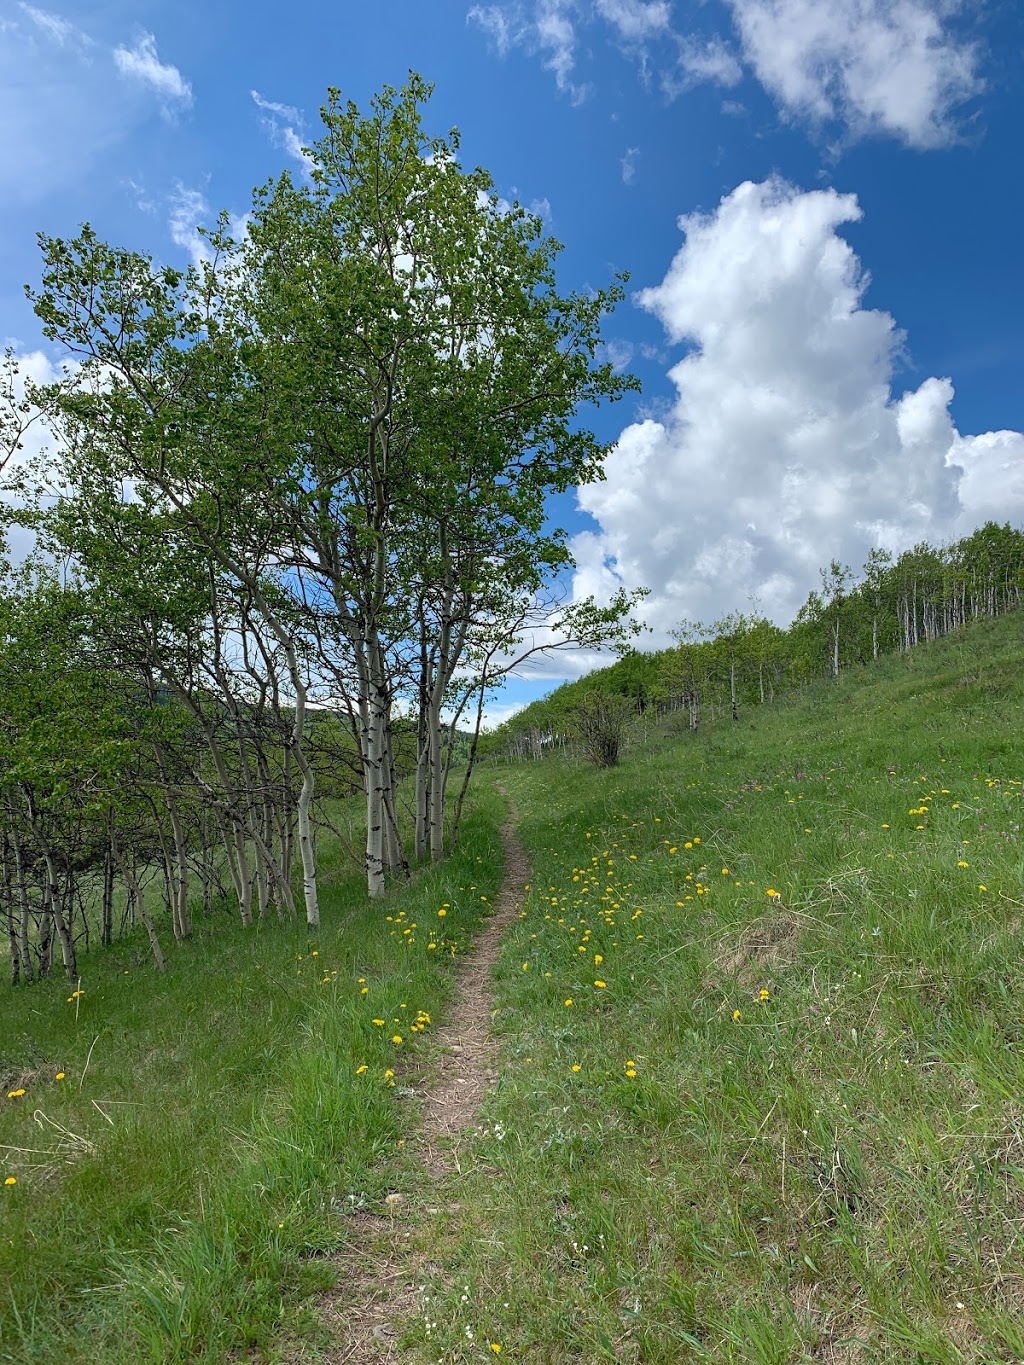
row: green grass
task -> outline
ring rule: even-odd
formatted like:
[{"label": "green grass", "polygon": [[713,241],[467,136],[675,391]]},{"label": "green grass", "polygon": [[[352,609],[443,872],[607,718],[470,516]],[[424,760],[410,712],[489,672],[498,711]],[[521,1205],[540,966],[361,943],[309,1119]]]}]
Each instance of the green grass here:
[{"label": "green grass", "polygon": [[170,954],[166,976],[155,972],[143,941],[83,955],[81,998],[61,979],[3,992],[0,1047],[0,1183],[0,1235],[0,1360],[7,1362],[112,1362],[220,1360],[245,1347],[270,1360],[282,1340],[317,1335],[316,1319],[302,1305],[311,1292],[334,1282],[323,1256],[346,1242],[351,1215],[386,1192],[407,1118],[402,1083],[430,1038],[420,1012],[437,1019],[450,987],[452,967],[500,883],[499,802],[478,799],[453,859],[369,907],[361,878],[326,840],[322,849],[323,929],[312,939],[304,928],[268,924],[246,934],[225,917]]},{"label": "green grass", "polygon": [[[0,1171],[18,1182],[0,1189],[0,1360],[14,1363],[282,1359],[299,1342],[331,1354],[311,1296],[335,1277],[326,1256],[349,1239],[353,1213],[401,1187],[411,1275],[424,1286],[422,1310],[404,1329],[410,1362],[758,1362],[978,1365],[1024,1360],[1024,957],[1023,720],[1020,620],[1008,617],[691,736],[671,717],[609,773],[561,760],[484,769],[458,854],[372,907],[333,842],[322,848],[323,930],[269,926],[246,935],[224,917],[171,954],[166,978],[154,972],[142,941],[84,957],[81,1000],[58,980],[2,993]],[[501,879],[499,783],[515,806],[534,870],[524,916],[507,936],[496,974],[502,1066],[476,1138],[460,1145],[460,1174],[436,1185],[402,1144],[418,1117],[409,1089],[431,1066],[431,1031],[409,1032],[420,1010],[439,1021],[451,983],[450,938],[461,953]]]},{"label": "green grass", "polygon": [[409,1326],[410,1359],[470,1362],[490,1358],[552,1362],[991,1362],[1024,1360],[1024,1046],[1022,681],[1019,619],[1008,618],[699,735],[672,734],[672,721],[610,773],[555,760],[500,769],[518,809],[535,876],[525,916],[507,940],[499,973],[504,1067],[479,1140],[464,1160],[456,1213],[421,1237],[434,1268],[422,1316]]}]

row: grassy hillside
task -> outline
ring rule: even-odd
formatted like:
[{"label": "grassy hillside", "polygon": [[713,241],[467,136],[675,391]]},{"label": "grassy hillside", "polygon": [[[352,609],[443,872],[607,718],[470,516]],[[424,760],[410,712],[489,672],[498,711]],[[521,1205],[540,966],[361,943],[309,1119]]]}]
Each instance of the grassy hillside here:
[{"label": "grassy hillside", "polygon": [[453,967],[500,883],[499,803],[481,795],[454,858],[371,908],[365,901],[365,878],[325,839],[321,851],[324,923],[318,936],[272,923],[245,935],[228,915],[170,954],[166,976],[155,972],[145,941],[82,955],[81,995],[60,979],[0,992],[0,1361],[69,1365],[75,1362],[220,1361],[248,1346],[258,1358],[273,1359],[280,1339],[318,1330],[301,1306],[311,1292],[335,1281],[322,1257],[346,1242],[351,1218],[386,1190],[406,1115],[401,1104],[403,1072],[414,1071],[447,995]]},{"label": "grassy hillside", "polygon": [[1024,1359],[1022,1236],[1024,1232],[1024,905],[1021,620],[1011,616],[847,677],[799,701],[699,735],[662,733],[609,773],[555,760],[502,769],[535,868],[532,897],[500,967],[506,1064],[446,1234],[426,1244],[437,1270],[414,1335],[431,1360],[479,1360],[499,1345],[502,1359],[559,1362],[992,1362]]},{"label": "grassy hillside", "polygon": [[[11,1362],[281,1360],[297,1339],[324,1341],[309,1294],[334,1279],[323,1255],[346,1243],[354,1214],[401,1183],[423,1306],[403,1338],[409,1361],[579,1362],[989,1362],[1023,1360],[1021,1239],[1024,1228],[1024,901],[1021,620],[1009,615],[697,735],[665,725],[608,773],[566,759],[487,767],[457,856],[371,908],[333,845],[323,847],[324,927],[318,938],[274,925],[247,936],[226,922],[172,953],[166,978],[151,969],[143,943],[87,955],[79,997],[62,981],[0,991],[0,1361]],[[501,880],[497,826],[509,799],[534,865],[531,895],[498,965],[502,1075],[455,1180],[433,1188],[401,1146],[417,1115],[409,1087],[426,1065],[457,960]]]}]

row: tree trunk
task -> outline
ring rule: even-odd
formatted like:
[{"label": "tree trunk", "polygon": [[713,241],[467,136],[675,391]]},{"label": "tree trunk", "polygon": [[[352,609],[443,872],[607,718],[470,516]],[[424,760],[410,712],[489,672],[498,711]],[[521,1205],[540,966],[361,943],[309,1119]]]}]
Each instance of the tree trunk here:
[{"label": "tree trunk", "polygon": [[22,973],[26,981],[33,980],[33,969],[29,935],[31,911],[30,902],[26,880],[24,862],[20,839],[16,827],[12,836],[15,877],[20,910],[19,945],[21,959]]},{"label": "tree trunk", "polygon": [[111,847],[113,856],[119,865],[129,893],[129,905],[133,905],[145,927],[158,970],[162,972],[166,971],[166,964],[153,923],[145,907],[143,892],[135,875],[134,869],[126,859],[122,857],[115,841],[112,836]]}]

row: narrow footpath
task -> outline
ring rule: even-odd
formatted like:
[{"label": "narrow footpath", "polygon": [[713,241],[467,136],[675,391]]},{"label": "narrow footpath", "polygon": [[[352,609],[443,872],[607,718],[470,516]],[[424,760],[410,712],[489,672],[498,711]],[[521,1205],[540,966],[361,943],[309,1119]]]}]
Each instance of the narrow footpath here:
[{"label": "narrow footpath", "polygon": [[[436,1070],[417,1094],[422,1108],[419,1126],[407,1136],[407,1145],[418,1153],[441,1199],[441,1183],[460,1172],[460,1147],[473,1136],[482,1101],[495,1080],[495,1044],[489,1028],[496,1006],[490,978],[505,930],[517,920],[530,874],[527,857],[510,824],[501,829],[506,873],[495,907],[460,966],[445,1021],[435,1032]],[[386,1213],[358,1213],[351,1218],[353,1238],[337,1255],[339,1283],[319,1304],[322,1320],[335,1342],[322,1359],[332,1365],[390,1365],[403,1355],[397,1345],[397,1330],[420,1309],[418,1291],[428,1268],[411,1244],[410,1224],[440,1212],[428,1202],[414,1209],[401,1191],[394,1191],[385,1198]]]}]

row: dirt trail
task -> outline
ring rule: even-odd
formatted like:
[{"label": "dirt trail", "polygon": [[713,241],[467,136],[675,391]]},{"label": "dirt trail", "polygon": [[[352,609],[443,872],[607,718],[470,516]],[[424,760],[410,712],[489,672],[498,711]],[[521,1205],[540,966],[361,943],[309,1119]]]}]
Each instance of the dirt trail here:
[{"label": "dirt trail", "polygon": [[[510,824],[501,829],[506,873],[495,907],[460,966],[446,1020],[433,1035],[438,1061],[434,1074],[419,1093],[423,1104],[422,1121],[406,1141],[418,1152],[430,1176],[438,1180],[458,1172],[460,1145],[473,1136],[476,1118],[485,1095],[495,1080],[493,1065],[496,1046],[489,1032],[495,1004],[490,978],[504,932],[518,917],[529,874],[529,861]],[[339,1255],[339,1285],[320,1302],[321,1318],[336,1343],[322,1358],[334,1365],[388,1365],[402,1356],[395,1342],[395,1327],[418,1310],[417,1289],[427,1268],[410,1244],[410,1231],[403,1227],[404,1196],[396,1191],[386,1199],[391,1215],[359,1214],[352,1216],[353,1239]]]}]

